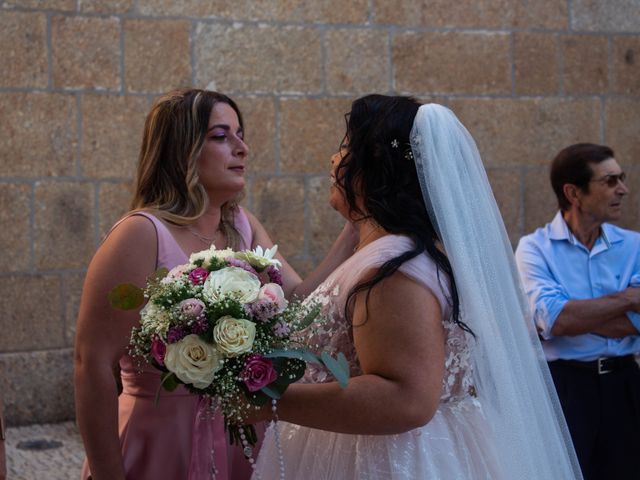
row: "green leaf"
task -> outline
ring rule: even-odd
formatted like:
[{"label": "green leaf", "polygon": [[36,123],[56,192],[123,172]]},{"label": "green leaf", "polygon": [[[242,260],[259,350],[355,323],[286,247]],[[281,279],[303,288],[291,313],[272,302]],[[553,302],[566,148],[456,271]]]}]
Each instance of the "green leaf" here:
[{"label": "green leaf", "polygon": [[305,372],[306,368],[306,362],[298,359],[288,359],[286,362],[286,366],[281,376],[281,381],[279,377],[279,381],[287,382],[289,384],[293,383],[297,381],[302,378]]},{"label": "green leaf", "polygon": [[174,391],[178,387],[180,383],[176,375],[172,372],[163,372],[162,377],[161,386],[166,390],[170,392]]},{"label": "green leaf", "polygon": [[277,357],[272,359],[275,370],[278,372],[278,378],[270,385],[277,384],[285,387],[299,380],[303,376],[306,369],[306,364],[303,360],[296,358]]},{"label": "green leaf", "polygon": [[159,399],[161,389],[163,388],[168,391],[173,391],[178,387],[179,383],[176,376],[173,372],[166,371],[161,374],[161,381],[156,392],[154,399],[154,405],[157,406]]},{"label": "green leaf", "polygon": [[285,391],[289,384],[285,385],[279,384],[276,382],[274,382],[262,388],[261,391],[273,399],[279,399]]},{"label": "green leaf", "polygon": [[118,285],[111,290],[108,295],[108,299],[112,307],[122,310],[132,310],[140,307],[144,302],[144,290],[130,283],[126,283]]},{"label": "green leaf", "polygon": [[169,271],[166,267],[161,267],[153,273],[148,276],[147,279],[147,284],[154,286],[161,282],[160,281],[166,277]]},{"label": "green leaf", "polygon": [[252,392],[247,392],[247,399],[252,405],[261,406],[265,405],[270,399],[267,395],[260,391]]},{"label": "green leaf", "polygon": [[211,272],[222,269],[227,267],[227,265],[225,261],[216,257],[212,257],[210,260],[208,267],[208,270]]},{"label": "green leaf", "polygon": [[295,326],[296,330],[302,330],[312,324],[319,315],[321,310],[320,304],[315,304],[304,317],[300,320],[295,322]]},{"label": "green leaf", "polygon": [[346,388],[348,383],[349,375],[349,366],[345,356],[341,351],[335,360],[328,352],[322,352],[321,357],[323,363],[336,379],[342,388]]},{"label": "green leaf", "polygon": [[274,350],[264,356],[268,358],[293,358],[302,360],[311,363],[322,364],[321,360],[313,353],[306,349],[277,349],[279,350]]}]

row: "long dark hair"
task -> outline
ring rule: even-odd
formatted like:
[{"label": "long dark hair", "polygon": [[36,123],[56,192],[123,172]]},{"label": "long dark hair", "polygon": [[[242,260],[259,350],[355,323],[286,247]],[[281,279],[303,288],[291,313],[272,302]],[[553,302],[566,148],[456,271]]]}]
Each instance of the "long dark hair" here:
[{"label": "long dark hair", "polygon": [[[414,242],[413,248],[384,263],[372,278],[355,285],[348,294],[345,310],[346,317],[350,318],[349,311],[357,293],[367,290],[367,303],[372,287],[391,275],[405,262],[425,252],[436,264],[439,276],[442,271],[450,283],[450,300],[453,321],[465,331],[472,333],[468,326],[460,320],[460,303],[451,265],[447,257],[438,246],[440,240],[427,212],[410,147],[410,133],[420,104],[414,97],[374,95],[370,95],[354,100],[350,113],[345,116],[347,126],[344,142],[348,149],[336,171],[336,183],[343,193],[353,220],[372,219],[389,233],[406,235]],[[356,202],[357,195],[363,200],[363,209],[359,208]]]}]

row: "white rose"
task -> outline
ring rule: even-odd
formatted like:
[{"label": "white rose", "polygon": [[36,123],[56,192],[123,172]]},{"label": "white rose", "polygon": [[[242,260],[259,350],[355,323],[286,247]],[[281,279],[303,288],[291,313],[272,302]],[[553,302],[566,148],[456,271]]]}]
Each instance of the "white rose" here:
[{"label": "white rose", "polygon": [[213,330],[213,339],[218,349],[224,354],[229,357],[234,357],[251,350],[255,337],[255,324],[249,320],[243,319],[236,319],[230,316],[222,316],[217,322]]},{"label": "white rose", "polygon": [[260,281],[255,275],[241,268],[235,267],[229,267],[214,271],[207,277],[203,287],[203,295],[215,301],[220,299],[226,296],[230,296],[242,303],[249,303],[255,300],[258,296],[260,288]]},{"label": "white rose", "polygon": [[190,255],[189,261],[191,265],[195,266],[195,262],[198,260],[202,260],[202,265],[206,265],[214,258],[222,260],[234,254],[233,250],[228,248],[223,250],[217,250],[213,244],[209,249],[194,253]]},{"label": "white rose", "polygon": [[194,267],[197,261],[202,259],[204,265],[211,260],[210,259],[214,257],[215,247],[214,245],[210,245],[212,246],[208,249],[197,252],[192,253],[189,258],[189,263]]},{"label": "white rose", "polygon": [[191,384],[197,388],[207,388],[213,381],[215,374],[222,366],[221,357],[219,353],[214,346],[202,340],[198,335],[190,334],[185,337],[181,340],[175,343],[167,344],[164,362],[166,367],[178,377],[184,383]]},{"label": "white rose", "polygon": [[215,250],[213,253],[215,257],[221,260],[225,260],[228,257],[232,257],[234,253],[233,249],[227,248],[226,249],[220,250]]},{"label": "white rose", "polygon": [[288,304],[282,289],[278,284],[274,283],[268,283],[263,286],[260,290],[258,296],[258,300],[268,300],[277,305],[278,309],[278,313],[282,313],[286,308]]}]

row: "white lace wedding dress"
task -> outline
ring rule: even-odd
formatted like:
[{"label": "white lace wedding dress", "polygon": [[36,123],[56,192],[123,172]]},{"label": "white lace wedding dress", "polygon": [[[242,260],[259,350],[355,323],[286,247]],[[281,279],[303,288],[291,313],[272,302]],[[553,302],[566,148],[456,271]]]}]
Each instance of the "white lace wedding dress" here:
[{"label": "white lace wedding dress", "polygon": [[[424,426],[405,433],[393,435],[352,435],[324,431],[278,421],[287,479],[385,480],[434,479],[450,480],[471,479],[503,479],[491,430],[485,420],[472,377],[469,351],[474,339],[451,321],[446,275],[437,273],[435,264],[424,254],[403,264],[399,271],[430,289],[440,301],[446,338],[445,371],[439,408],[430,422]],[[410,249],[412,245],[407,237],[391,235],[372,242],[356,253],[335,271],[310,296],[308,301],[320,301],[326,321],[313,324],[304,331],[304,342],[319,351],[325,350],[332,354],[343,352],[348,360],[352,377],[362,374],[353,342],[351,328],[344,316],[344,306],[348,293],[365,272]],[[269,427],[257,464],[257,476],[265,480],[281,478],[273,427]],[[302,381],[308,383],[322,383],[334,380],[327,371],[315,365],[310,365]]]}]

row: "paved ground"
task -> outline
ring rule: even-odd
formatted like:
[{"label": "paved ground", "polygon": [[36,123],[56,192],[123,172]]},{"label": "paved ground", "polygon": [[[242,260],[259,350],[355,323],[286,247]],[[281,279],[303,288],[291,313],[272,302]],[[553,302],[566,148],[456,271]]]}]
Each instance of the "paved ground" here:
[{"label": "paved ground", "polygon": [[70,422],[55,424],[48,424],[9,428],[6,431],[7,480],[79,480],[80,471],[84,457],[84,453],[81,440],[75,424]]}]

